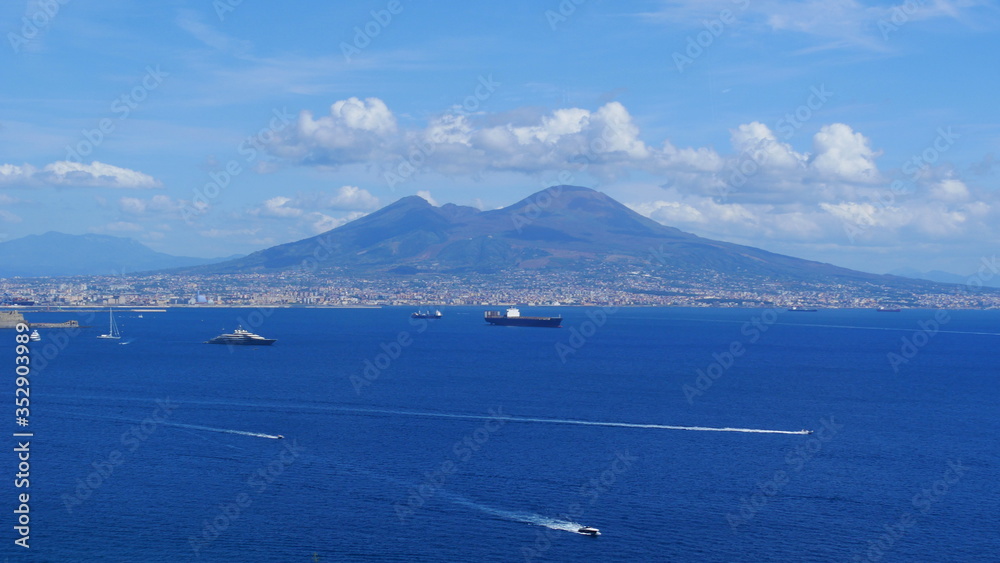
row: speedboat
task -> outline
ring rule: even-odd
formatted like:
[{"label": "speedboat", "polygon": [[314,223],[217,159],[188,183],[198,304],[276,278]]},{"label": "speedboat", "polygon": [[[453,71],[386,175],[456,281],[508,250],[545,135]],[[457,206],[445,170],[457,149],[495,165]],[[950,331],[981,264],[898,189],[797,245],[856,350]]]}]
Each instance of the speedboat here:
[{"label": "speedboat", "polygon": [[37,329],[31,332],[29,338],[32,341],[36,341],[36,342],[41,340],[41,337]]},{"label": "speedboat", "polygon": [[591,527],[582,527],[577,530],[577,534],[578,533],[586,535],[595,536],[601,535],[599,529]]}]

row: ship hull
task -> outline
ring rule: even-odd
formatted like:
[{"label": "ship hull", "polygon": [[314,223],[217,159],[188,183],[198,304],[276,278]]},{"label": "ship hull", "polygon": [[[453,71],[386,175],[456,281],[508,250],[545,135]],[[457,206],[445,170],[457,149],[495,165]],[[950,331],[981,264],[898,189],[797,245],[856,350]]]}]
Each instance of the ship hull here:
[{"label": "ship hull", "polygon": [[515,317],[511,318],[505,317],[485,317],[486,322],[494,325],[503,326],[543,327],[556,328],[560,326],[562,319],[561,317]]},{"label": "ship hull", "polygon": [[270,345],[277,341],[274,339],[233,339],[215,338],[206,342],[210,344],[232,345],[255,346],[261,346]]}]

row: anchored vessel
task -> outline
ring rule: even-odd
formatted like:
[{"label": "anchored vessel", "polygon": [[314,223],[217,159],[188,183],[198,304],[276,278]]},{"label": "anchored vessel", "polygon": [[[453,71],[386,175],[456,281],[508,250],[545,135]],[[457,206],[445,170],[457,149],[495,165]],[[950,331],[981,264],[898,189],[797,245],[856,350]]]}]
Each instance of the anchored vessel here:
[{"label": "anchored vessel", "polygon": [[243,345],[272,345],[277,339],[268,339],[256,334],[250,332],[238,327],[232,334],[222,334],[205,342],[212,344]]},{"label": "anchored vessel", "polygon": [[412,318],[421,319],[439,319],[443,317],[442,313],[438,310],[435,310],[433,313],[427,312],[418,311],[410,314]]},{"label": "anchored vessel", "polygon": [[551,327],[559,327],[563,317],[539,317],[521,316],[519,309],[510,306],[504,313],[497,311],[486,311],[484,315],[485,321],[491,324],[503,326]]},{"label": "anchored vessel", "polygon": [[119,339],[121,338],[119,330],[114,318],[113,314],[113,310],[109,308],[109,332],[106,334],[99,335],[98,338],[103,339]]}]

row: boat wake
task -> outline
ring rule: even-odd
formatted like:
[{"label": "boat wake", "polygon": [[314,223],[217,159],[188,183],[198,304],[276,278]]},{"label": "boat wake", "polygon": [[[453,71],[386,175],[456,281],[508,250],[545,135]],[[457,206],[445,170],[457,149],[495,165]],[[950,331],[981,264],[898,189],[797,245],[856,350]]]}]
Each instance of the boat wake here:
[{"label": "boat wake", "polygon": [[[276,435],[232,429],[228,429],[188,424],[164,421],[155,423],[164,426],[221,433],[233,434],[259,438],[274,439],[284,439],[283,435]],[[85,415],[79,415],[67,413],[56,413],[73,418],[98,419],[137,424],[144,424],[146,420],[131,419],[122,417],[104,416],[91,414]]]},{"label": "boat wake", "polygon": [[333,410],[368,413],[393,414],[412,416],[482,420],[503,420],[509,423],[542,423],[631,428],[719,432],[732,432],[774,434],[801,435],[811,434],[810,430],[797,430],[793,431],[785,430],[726,427],[685,426],[671,425],[631,423],[621,422],[595,421],[508,416],[501,416],[493,417],[481,415],[471,415],[386,409],[363,409],[334,407]]},{"label": "boat wake", "polygon": [[476,503],[455,494],[444,492],[443,495],[456,504],[477,510],[505,520],[530,524],[552,529],[576,533],[582,528],[581,524],[572,521],[549,517],[529,512],[503,510]]},{"label": "boat wake", "polygon": [[275,435],[230,429],[217,428],[197,425],[164,422],[163,425],[190,429],[233,434],[254,437],[272,439],[282,439],[283,435]]}]

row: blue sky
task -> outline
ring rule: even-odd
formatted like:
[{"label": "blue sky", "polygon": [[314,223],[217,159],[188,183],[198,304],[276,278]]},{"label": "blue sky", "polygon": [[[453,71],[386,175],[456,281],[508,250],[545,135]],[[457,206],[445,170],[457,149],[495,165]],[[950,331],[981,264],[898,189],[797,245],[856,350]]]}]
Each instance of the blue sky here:
[{"label": "blue sky", "polygon": [[562,181],[597,188],[653,219],[701,235],[878,273],[904,267],[972,273],[995,252],[1000,232],[1000,118],[997,107],[1000,12],[994,3],[971,0],[890,2],[749,0],[633,2],[578,0],[462,4],[397,1],[267,3],[232,0],[167,1],[144,4],[120,1],[36,0],[7,2],[0,9],[4,78],[0,91],[0,241],[50,231],[126,235],[166,253],[209,257],[243,253],[321,233],[405,196],[419,194],[430,200],[495,209]]}]

